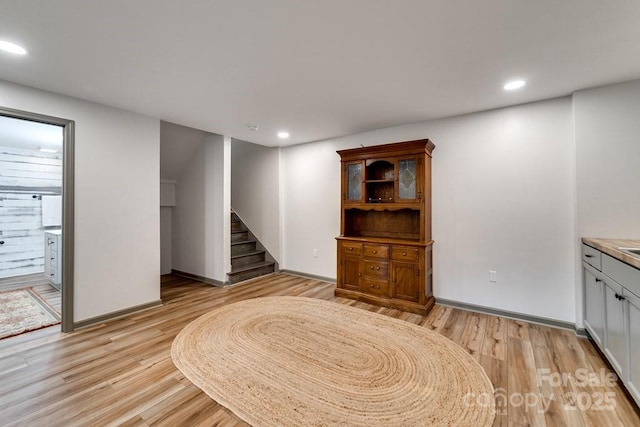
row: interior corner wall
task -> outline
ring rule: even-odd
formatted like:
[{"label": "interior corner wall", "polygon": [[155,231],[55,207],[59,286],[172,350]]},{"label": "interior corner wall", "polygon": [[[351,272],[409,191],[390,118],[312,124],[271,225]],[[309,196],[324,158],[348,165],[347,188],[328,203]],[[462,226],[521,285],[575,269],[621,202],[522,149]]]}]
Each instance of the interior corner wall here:
[{"label": "interior corner wall", "polygon": [[231,206],[251,231],[277,261],[280,261],[280,227],[279,216],[280,212],[279,171],[280,165],[278,148],[265,147],[239,140],[233,139],[231,145]]},{"label": "interior corner wall", "polygon": [[7,82],[0,81],[0,106],[63,118],[75,121],[75,230],[74,321],[77,322],[121,310],[157,301],[160,297],[159,275],[160,271],[159,206],[159,145],[160,120]]},{"label": "interior corner wall", "polygon": [[172,235],[172,267],[176,270],[201,276],[224,283],[230,267],[230,260],[228,260],[230,235],[229,209],[225,200],[230,192],[229,161],[225,164],[226,152],[230,151],[229,142],[221,135],[209,134],[204,138],[203,142],[195,152],[179,177],[176,186],[176,205],[173,212]]},{"label": "interior corner wall", "polygon": [[[432,161],[434,264],[434,295],[439,298],[569,322],[575,322],[574,180],[571,99],[567,97],[446,119],[430,121],[296,146],[282,149],[282,168],[284,193],[283,214],[285,218],[283,268],[331,278],[336,278],[336,242],[333,238],[339,234],[340,168],[336,150],[430,137],[436,145]],[[489,270],[497,271],[497,283],[489,283]]]}]

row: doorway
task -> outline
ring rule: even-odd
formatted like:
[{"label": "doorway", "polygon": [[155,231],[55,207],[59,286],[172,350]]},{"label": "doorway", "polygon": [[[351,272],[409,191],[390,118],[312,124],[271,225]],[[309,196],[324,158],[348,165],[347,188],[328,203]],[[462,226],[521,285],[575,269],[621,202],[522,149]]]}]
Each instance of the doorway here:
[{"label": "doorway", "polygon": [[[74,122],[70,120],[0,107],[0,147],[6,144],[3,167],[14,169],[17,178],[7,179],[0,183],[0,196],[16,200],[5,204],[15,203],[19,206],[12,211],[6,210],[7,217],[12,216],[15,223],[22,221],[23,225],[12,227],[7,219],[4,228],[26,229],[23,237],[17,237],[20,233],[4,231],[1,223],[0,230],[5,236],[0,235],[0,240],[7,244],[10,239],[15,246],[25,242],[23,254],[8,256],[16,262],[4,263],[2,275],[12,279],[6,279],[5,283],[20,281],[20,277],[27,279],[29,275],[40,278],[39,286],[50,284],[48,297],[52,299],[52,305],[56,305],[55,292],[59,288],[58,302],[61,314],[61,332],[71,332],[74,328],[73,308],[74,208],[73,198],[74,182]],[[28,132],[32,135],[11,135],[11,132]],[[18,219],[21,214],[30,219]],[[35,243],[41,238],[42,247]],[[26,143],[20,147],[20,141]]]}]

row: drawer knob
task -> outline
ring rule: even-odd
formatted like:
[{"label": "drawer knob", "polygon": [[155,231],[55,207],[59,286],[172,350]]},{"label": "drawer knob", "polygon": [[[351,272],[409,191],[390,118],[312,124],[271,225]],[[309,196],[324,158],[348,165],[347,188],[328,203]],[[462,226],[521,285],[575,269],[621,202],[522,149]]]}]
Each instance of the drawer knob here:
[{"label": "drawer knob", "polygon": [[353,247],[349,247],[349,251],[353,251]]},{"label": "drawer knob", "polygon": [[377,250],[373,250],[372,252],[373,254],[377,254]]},{"label": "drawer knob", "polygon": [[2,245],[6,242],[3,240],[1,242],[0,240],[0,245]]},{"label": "drawer knob", "polygon": [[406,252],[402,252],[402,255],[405,256],[408,254]]},{"label": "drawer knob", "polygon": [[594,256],[590,254],[585,254],[585,257],[587,258],[591,258]]},{"label": "drawer knob", "polygon": [[374,266],[372,265],[371,264],[370,269],[374,269]]},{"label": "drawer knob", "polygon": [[369,286],[372,288],[374,288],[374,285],[372,284]]},{"label": "drawer knob", "polygon": [[378,266],[377,265],[376,270],[380,270],[380,267]]}]

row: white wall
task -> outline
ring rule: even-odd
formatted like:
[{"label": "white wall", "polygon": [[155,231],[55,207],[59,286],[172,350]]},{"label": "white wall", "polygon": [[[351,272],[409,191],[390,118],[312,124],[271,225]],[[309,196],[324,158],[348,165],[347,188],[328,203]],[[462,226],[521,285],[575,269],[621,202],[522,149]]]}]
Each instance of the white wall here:
[{"label": "white wall", "polygon": [[[282,268],[336,278],[336,244],[334,238],[339,232],[339,158],[335,150],[429,137],[436,145],[432,163],[433,193],[434,291],[436,297],[571,322],[575,322],[574,215],[574,185],[571,99],[564,98],[458,117],[392,128],[282,149],[283,213],[284,233]],[[489,270],[497,270],[498,284],[489,284]],[[313,249],[318,249],[318,257],[313,259]]]},{"label": "white wall", "polygon": [[280,205],[279,182],[279,149],[262,146],[234,139],[231,144],[231,206],[252,232],[276,260],[280,260],[280,230],[279,215]]},{"label": "white wall", "polygon": [[175,201],[176,181],[168,180],[160,180],[160,206],[164,206],[171,207],[175,206],[176,202]]},{"label": "white wall", "polygon": [[219,135],[209,134],[204,139],[177,180],[176,191],[176,206],[173,213],[172,235],[172,263],[173,269],[201,276],[221,282],[226,281],[226,275],[230,269],[230,139]]},{"label": "white wall", "polygon": [[[640,239],[640,80],[576,92],[573,96],[576,156],[577,208],[576,233],[578,237],[589,237],[635,239]],[[582,310],[581,261],[576,259],[577,278],[576,295],[578,324],[582,325]]]},{"label": "white wall", "polygon": [[574,96],[577,186],[578,205],[577,216],[577,229],[580,237],[592,237],[640,239],[640,80],[576,92]]},{"label": "white wall", "polygon": [[0,81],[0,106],[54,116],[75,121],[75,266],[74,321],[80,321],[115,311],[160,300],[160,289],[158,277],[160,272],[159,254],[159,120],[137,114]]},{"label": "white wall", "polygon": [[172,215],[173,217],[172,207],[160,206],[160,256],[161,274],[170,274],[172,269]]},{"label": "white wall", "polygon": [[[175,198],[176,181],[170,180],[165,180],[161,179],[160,184],[160,252],[161,274],[170,274],[172,269],[172,225],[173,207],[176,205]],[[161,153],[163,148],[161,142]]]}]

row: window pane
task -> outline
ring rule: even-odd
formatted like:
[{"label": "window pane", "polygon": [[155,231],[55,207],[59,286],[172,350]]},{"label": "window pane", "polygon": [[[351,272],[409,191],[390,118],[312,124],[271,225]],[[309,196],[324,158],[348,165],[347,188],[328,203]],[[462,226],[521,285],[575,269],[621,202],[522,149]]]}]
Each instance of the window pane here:
[{"label": "window pane", "polygon": [[362,197],[362,164],[360,163],[348,165],[348,200],[360,200]]},{"label": "window pane", "polygon": [[409,159],[405,160],[399,160],[399,199],[416,199],[416,163],[415,159]]}]

